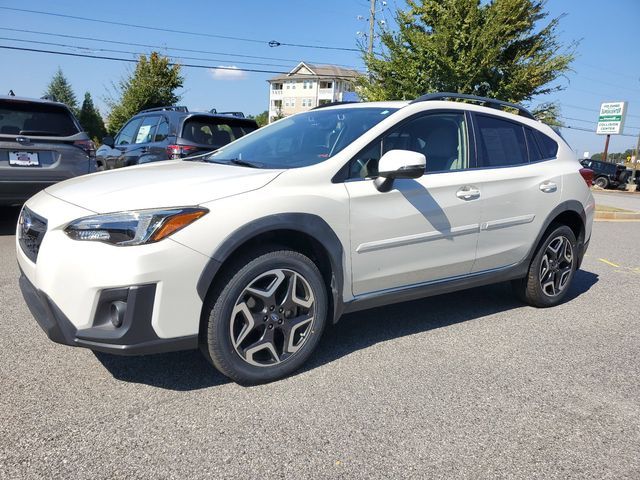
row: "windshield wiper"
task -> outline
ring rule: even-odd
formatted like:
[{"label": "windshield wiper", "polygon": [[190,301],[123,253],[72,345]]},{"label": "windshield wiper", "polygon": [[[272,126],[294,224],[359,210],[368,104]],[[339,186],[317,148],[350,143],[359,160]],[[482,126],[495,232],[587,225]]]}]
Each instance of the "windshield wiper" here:
[{"label": "windshield wiper", "polygon": [[243,160],[236,158],[228,160],[230,164],[231,163],[235,165],[247,167],[252,168],[260,168],[263,166],[260,164]]}]

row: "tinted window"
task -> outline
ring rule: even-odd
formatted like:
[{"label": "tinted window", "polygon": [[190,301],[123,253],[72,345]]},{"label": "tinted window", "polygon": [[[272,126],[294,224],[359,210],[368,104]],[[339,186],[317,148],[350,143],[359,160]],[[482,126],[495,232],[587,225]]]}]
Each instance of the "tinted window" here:
[{"label": "tinted window", "polygon": [[479,134],[479,142],[481,155],[481,165],[485,167],[495,167],[524,164],[528,162],[528,155],[525,142],[523,127],[516,123],[492,117],[481,115],[476,116],[478,126]]},{"label": "tinted window", "polygon": [[0,134],[9,135],[54,136],[64,137],[73,135],[79,132],[71,114],[66,108],[56,105],[41,103],[34,103],[6,100],[2,100],[0,104]]},{"label": "tinted window", "polygon": [[164,117],[160,122],[157,127],[156,132],[154,139],[155,142],[160,142],[164,140],[168,137],[169,133],[169,126],[168,122]]},{"label": "tinted window", "polygon": [[141,122],[141,118],[135,118],[125,125],[118,134],[115,140],[115,145],[124,145],[132,143],[133,138]]},{"label": "tinted window", "polygon": [[557,156],[558,146],[556,142],[546,135],[536,130],[535,135],[539,145],[544,158],[553,158]]},{"label": "tinted window", "polygon": [[158,116],[148,116],[143,118],[142,122],[137,132],[134,144],[135,143],[138,144],[146,143],[150,143],[155,135],[156,127],[160,117]]},{"label": "tinted window", "polygon": [[183,127],[182,137],[186,140],[199,144],[218,147],[225,145],[255,130],[254,126],[248,122],[237,121],[232,118],[226,119],[222,119],[202,117],[193,117],[186,120]]},{"label": "tinted window", "polygon": [[525,128],[525,132],[529,156],[529,161],[532,162],[540,161],[544,158],[538,145],[532,130],[528,128]]},{"label": "tinted window", "polygon": [[450,113],[445,114],[431,114],[412,119],[389,133],[360,152],[352,161],[350,167],[350,178],[363,178],[376,176],[378,171],[378,163],[381,155],[391,150],[409,150],[424,154],[426,158],[426,172],[433,172],[457,170],[468,168],[467,137],[465,117],[463,113]]},{"label": "tinted window", "polygon": [[268,168],[295,168],[317,164],[335,155],[372,127],[391,115],[397,109],[374,107],[346,107],[314,110],[288,117],[258,130],[249,136],[242,138],[211,155],[207,160],[214,162],[226,162],[234,159],[252,162]]}]

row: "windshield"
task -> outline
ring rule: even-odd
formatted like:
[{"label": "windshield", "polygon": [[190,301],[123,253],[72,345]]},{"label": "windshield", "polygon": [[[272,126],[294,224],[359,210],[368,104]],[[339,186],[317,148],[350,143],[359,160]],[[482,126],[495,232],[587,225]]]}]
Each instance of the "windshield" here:
[{"label": "windshield", "polygon": [[218,150],[207,158],[208,162],[233,163],[262,168],[294,168],[308,166],[322,162],[335,155],[365,132],[397,110],[392,108],[365,107],[357,108],[323,109],[313,110],[284,119],[272,125],[263,128],[254,133]]}]

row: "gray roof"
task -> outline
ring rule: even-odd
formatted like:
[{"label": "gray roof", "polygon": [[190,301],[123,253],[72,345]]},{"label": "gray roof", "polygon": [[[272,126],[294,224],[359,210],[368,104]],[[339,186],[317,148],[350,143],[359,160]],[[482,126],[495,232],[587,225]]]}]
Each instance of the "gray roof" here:
[{"label": "gray roof", "polygon": [[304,62],[300,62],[292,71],[298,70],[301,66],[305,66],[315,74],[293,74],[291,73],[279,75],[270,79],[269,82],[296,79],[323,78],[337,78],[354,79],[362,74],[356,70],[345,68],[335,65],[330,65],[312,64]]}]

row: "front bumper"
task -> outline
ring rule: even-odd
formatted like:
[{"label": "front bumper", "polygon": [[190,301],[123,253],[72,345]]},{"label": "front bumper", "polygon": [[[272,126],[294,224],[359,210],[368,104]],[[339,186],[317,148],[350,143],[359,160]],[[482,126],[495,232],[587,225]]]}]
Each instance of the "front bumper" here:
[{"label": "front bumper", "polygon": [[89,328],[77,329],[54,302],[44,293],[36,288],[22,272],[19,281],[21,291],[29,309],[40,326],[52,341],[62,344],[88,348],[92,350],[125,355],[140,355],[182,350],[195,349],[198,345],[198,336],[194,335],[164,339],[157,336],[151,324],[156,285],[144,285],[125,288],[106,290],[102,293],[99,305],[108,305],[112,299],[122,298],[126,301],[127,307],[122,326],[116,329],[104,315],[105,309],[98,308],[93,326]]}]

